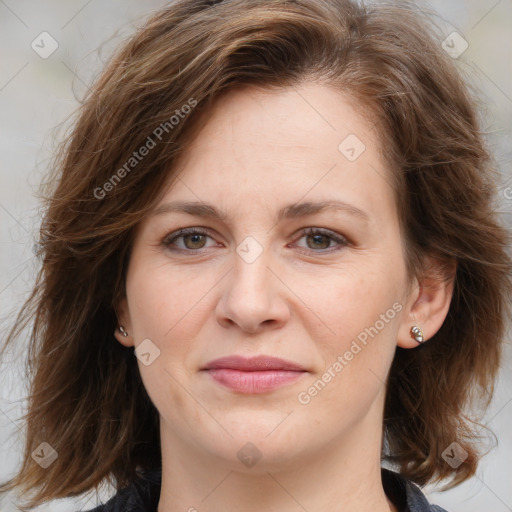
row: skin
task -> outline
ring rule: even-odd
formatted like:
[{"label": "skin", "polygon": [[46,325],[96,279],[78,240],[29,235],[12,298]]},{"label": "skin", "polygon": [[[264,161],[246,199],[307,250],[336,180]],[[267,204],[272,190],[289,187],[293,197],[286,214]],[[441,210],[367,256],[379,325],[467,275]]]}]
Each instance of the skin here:
[{"label": "skin", "polygon": [[[129,337],[116,333],[119,343],[135,347],[147,338],[161,353],[147,366],[138,360],[142,380],[160,415],[162,447],[162,488],[158,511],[281,511],[396,511],[381,486],[380,463],[385,382],[397,346],[414,350],[418,345],[409,330],[419,324],[427,341],[440,328],[448,310],[453,287],[430,278],[408,281],[391,175],[380,155],[377,135],[348,98],[333,88],[308,81],[299,87],[270,92],[250,86],[230,93],[218,100],[192,147],[177,164],[178,179],[168,185],[156,207],[178,200],[206,202],[227,213],[224,220],[178,212],[150,214],[138,227],[126,278],[126,296],[117,306],[119,318]],[[248,356],[266,354],[294,361],[308,370],[298,380],[268,393],[247,395],[225,388],[200,369],[212,359],[233,354]],[[400,308],[355,356],[306,405],[298,400],[299,393],[307,391],[366,328],[372,326],[398,303]],[[364,212],[364,216],[344,211],[325,211],[301,217],[277,220],[277,212],[288,204],[338,199]],[[367,149],[351,162],[337,148],[349,134],[356,134]],[[250,264],[236,251],[250,235],[263,250]],[[256,464],[249,468],[236,455],[250,441],[262,455]],[[341,244],[334,238],[302,234],[304,228],[324,229],[348,241]],[[169,235],[189,226],[207,234],[173,239]],[[248,253],[257,255],[253,241]]]}]

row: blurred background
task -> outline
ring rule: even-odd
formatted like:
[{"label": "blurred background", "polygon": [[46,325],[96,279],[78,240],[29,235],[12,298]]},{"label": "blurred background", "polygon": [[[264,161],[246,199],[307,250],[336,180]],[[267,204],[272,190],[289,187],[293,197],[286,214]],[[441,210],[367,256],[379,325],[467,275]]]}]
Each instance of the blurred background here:
[{"label": "blurred background", "polygon": [[[32,0],[0,0],[0,110],[1,114],[0,149],[0,335],[2,339],[31,287],[38,264],[34,249],[40,215],[37,191],[53,153],[81,99],[115,47],[134,31],[151,13],[167,3],[160,0],[137,1],[133,0],[50,0],[43,2]],[[457,63],[460,70],[475,88],[481,107],[481,124],[496,160],[501,177],[497,208],[505,223],[512,225],[512,0],[433,0],[422,4],[438,11],[445,36],[439,42]],[[482,421],[496,433],[498,444],[481,461],[477,475],[465,484],[443,493],[431,486],[424,489],[430,500],[452,512],[512,512],[512,349],[509,341],[494,401]],[[11,477],[21,460],[23,425],[20,418],[25,411],[27,386],[23,365],[26,353],[21,338],[19,345],[11,349],[0,368],[0,480]],[[105,485],[98,494],[93,492],[75,499],[59,500],[42,506],[36,510],[51,512],[89,510],[112,495],[114,490]],[[0,495],[0,512],[15,512],[13,493]]]}]

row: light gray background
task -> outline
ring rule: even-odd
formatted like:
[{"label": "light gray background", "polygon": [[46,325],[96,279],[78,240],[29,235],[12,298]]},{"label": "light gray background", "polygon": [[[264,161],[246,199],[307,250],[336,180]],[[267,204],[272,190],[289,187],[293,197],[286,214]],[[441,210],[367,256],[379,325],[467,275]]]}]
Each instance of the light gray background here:
[{"label": "light gray background", "polygon": [[[63,0],[40,2],[33,0],[0,0],[0,110],[1,114],[0,259],[0,335],[4,336],[14,313],[28,293],[38,263],[32,250],[39,220],[36,192],[49,158],[62,134],[63,123],[78,105],[77,98],[81,98],[113,48],[152,12],[166,3],[160,0],[135,1]],[[482,124],[495,155],[503,178],[497,207],[510,226],[512,215],[512,187],[511,158],[512,86],[512,0],[435,0],[430,3],[445,20],[446,37],[455,29],[469,42],[469,48],[457,60],[461,69],[481,90]],[[499,440],[499,446],[482,459],[477,476],[465,484],[443,494],[427,487],[429,499],[453,512],[512,511],[512,471],[510,467],[512,452],[512,350],[509,342],[494,401],[483,422],[493,429]],[[0,478],[11,476],[20,459],[21,416],[24,411],[26,386],[21,367],[25,347],[20,344],[0,366]],[[90,493],[80,499],[57,501],[38,508],[43,511],[71,511],[92,508],[96,503],[97,495]],[[42,59],[31,47],[31,42],[45,30],[58,42],[58,48],[48,59]],[[0,496],[0,512],[15,511],[12,494]],[[104,486],[99,495],[105,500],[114,491]]]}]

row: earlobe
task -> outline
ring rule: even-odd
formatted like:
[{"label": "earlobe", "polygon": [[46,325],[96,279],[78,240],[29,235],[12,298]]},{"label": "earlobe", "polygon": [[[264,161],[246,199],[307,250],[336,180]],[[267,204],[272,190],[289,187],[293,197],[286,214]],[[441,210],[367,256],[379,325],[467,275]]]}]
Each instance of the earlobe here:
[{"label": "earlobe", "polygon": [[454,289],[456,270],[456,262],[447,263],[430,258],[428,270],[420,281],[416,281],[417,286],[410,295],[410,300],[402,319],[402,323],[399,330],[397,344],[403,348],[415,348],[422,344],[427,343],[429,339],[433,337],[441,327],[448,313]]},{"label": "earlobe", "polygon": [[134,340],[132,335],[130,317],[126,298],[122,298],[117,304],[114,308],[116,315],[117,321],[117,325],[115,329],[114,335],[118,342],[127,347],[134,346]]}]

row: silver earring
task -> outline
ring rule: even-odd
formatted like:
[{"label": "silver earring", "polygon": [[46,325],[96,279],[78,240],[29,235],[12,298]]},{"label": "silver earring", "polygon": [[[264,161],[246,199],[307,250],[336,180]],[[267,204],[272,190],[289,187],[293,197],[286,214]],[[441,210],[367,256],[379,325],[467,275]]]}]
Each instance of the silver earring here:
[{"label": "silver earring", "polygon": [[128,334],[124,327],[121,325],[119,325],[119,330],[124,337],[128,337]]},{"label": "silver earring", "polygon": [[424,341],[424,339],[422,331],[419,326],[413,326],[410,331],[412,335],[416,342],[421,343],[425,342]]}]

